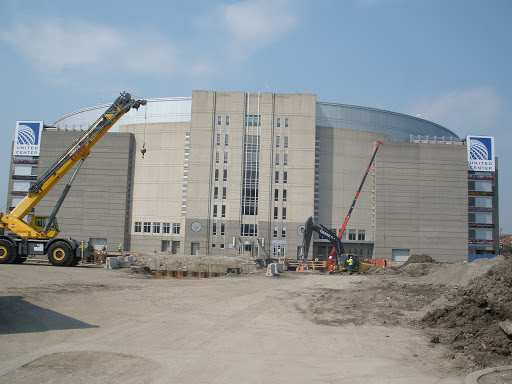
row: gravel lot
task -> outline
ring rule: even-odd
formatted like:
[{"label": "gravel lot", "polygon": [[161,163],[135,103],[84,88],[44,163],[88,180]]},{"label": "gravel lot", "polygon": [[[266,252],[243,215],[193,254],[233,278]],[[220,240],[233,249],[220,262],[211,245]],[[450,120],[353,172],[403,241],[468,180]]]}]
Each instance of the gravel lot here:
[{"label": "gravel lot", "polygon": [[[81,266],[74,268],[58,268],[40,264],[0,265],[0,383],[289,383],[416,383],[462,384],[466,375],[483,367],[470,351],[454,350],[448,331],[421,321],[431,312],[454,303],[457,291],[505,260],[493,260],[468,264],[439,265],[434,263],[409,265],[399,269],[389,269],[366,275],[333,275],[287,272],[279,277],[266,277],[263,271],[207,279],[155,277],[123,270],[108,270],[98,266]],[[494,364],[489,358],[485,364]]]}]

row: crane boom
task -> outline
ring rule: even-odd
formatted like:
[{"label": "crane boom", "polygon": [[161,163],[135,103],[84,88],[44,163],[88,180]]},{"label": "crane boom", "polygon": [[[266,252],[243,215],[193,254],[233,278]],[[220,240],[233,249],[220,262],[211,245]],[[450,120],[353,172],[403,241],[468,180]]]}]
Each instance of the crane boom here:
[{"label": "crane boom", "polygon": [[[17,236],[0,236],[0,263],[10,263],[27,257],[28,254],[46,254],[54,238],[59,232],[55,220],[57,212],[71,187],[71,183],[83,162],[89,155],[92,148],[116,123],[123,116],[133,108],[137,110],[140,106],[148,104],[146,100],[135,100],[128,92],[123,92],[83,135],[79,138],[48,168],[30,188],[24,199],[8,214],[0,214],[0,228],[10,229]],[[76,169],[70,181],[66,186],[50,217],[44,216],[34,216],[31,223],[27,223],[23,219],[76,164]],[[55,265],[71,265],[74,258],[67,254],[76,250],[76,240],[58,240],[59,246],[54,251],[53,262],[49,255],[50,262]]]}]

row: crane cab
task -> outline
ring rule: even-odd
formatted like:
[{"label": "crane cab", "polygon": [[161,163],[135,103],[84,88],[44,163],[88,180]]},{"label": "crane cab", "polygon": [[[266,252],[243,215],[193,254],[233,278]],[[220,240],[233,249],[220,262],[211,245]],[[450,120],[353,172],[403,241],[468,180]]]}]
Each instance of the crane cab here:
[{"label": "crane cab", "polygon": [[[31,226],[38,230],[39,232],[43,231],[49,218],[49,216],[33,216],[31,219]],[[56,237],[59,233],[60,231],[58,226],[57,219],[55,218],[48,231],[46,234],[48,238],[52,238]]]}]

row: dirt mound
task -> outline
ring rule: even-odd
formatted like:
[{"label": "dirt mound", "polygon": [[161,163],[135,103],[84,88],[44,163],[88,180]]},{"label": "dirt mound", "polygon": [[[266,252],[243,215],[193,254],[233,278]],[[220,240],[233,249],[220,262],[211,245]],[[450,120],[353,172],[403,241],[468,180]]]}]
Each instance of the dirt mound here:
[{"label": "dirt mound", "polygon": [[254,259],[239,257],[215,256],[193,256],[187,255],[181,256],[162,253],[160,254],[139,254],[135,256],[134,264],[153,271],[178,271],[199,272],[226,273],[228,268],[239,268],[242,274],[253,273],[260,270]]},{"label": "dirt mound", "polygon": [[[512,365],[512,339],[500,328],[500,323],[512,320],[512,271],[512,259],[497,259],[494,264],[485,274],[473,279],[467,287],[455,290],[450,299],[451,304],[434,310],[428,313],[421,321],[425,325],[434,327],[440,331],[439,335],[433,338],[434,342],[439,342],[450,345],[455,353],[467,355],[479,367],[493,366],[497,364]],[[485,261],[479,264],[485,265]]]},{"label": "dirt mound", "polygon": [[408,259],[401,267],[404,267],[410,264],[419,263],[435,263],[435,260],[430,257],[429,255],[425,254],[417,255],[419,254],[412,254]]}]

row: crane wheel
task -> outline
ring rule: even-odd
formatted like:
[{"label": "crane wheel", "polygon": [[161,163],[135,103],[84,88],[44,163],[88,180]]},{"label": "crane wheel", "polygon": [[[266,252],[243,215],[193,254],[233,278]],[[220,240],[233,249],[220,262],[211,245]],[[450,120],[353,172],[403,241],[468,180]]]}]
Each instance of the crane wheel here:
[{"label": "crane wheel", "polygon": [[73,253],[71,248],[67,242],[61,241],[56,241],[49,247],[48,252],[48,259],[51,264],[55,266],[67,266],[73,261],[75,256]]},{"label": "crane wheel", "polygon": [[0,239],[0,264],[6,264],[13,263],[17,256],[17,254],[15,246],[9,241],[4,239]]}]

